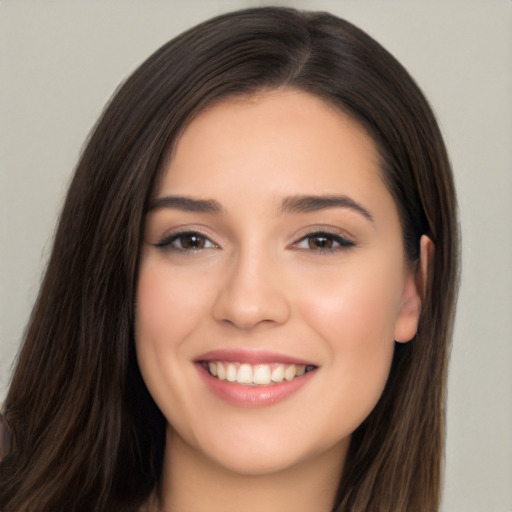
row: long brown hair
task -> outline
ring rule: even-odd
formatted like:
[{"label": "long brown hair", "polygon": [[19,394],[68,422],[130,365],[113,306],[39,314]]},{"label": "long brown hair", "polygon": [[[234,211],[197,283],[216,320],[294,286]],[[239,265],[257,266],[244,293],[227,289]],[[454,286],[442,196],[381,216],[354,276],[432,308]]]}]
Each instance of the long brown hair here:
[{"label": "long brown hair", "polygon": [[417,335],[410,343],[396,345],[393,364],[386,388],[376,408],[354,434],[334,507],[335,511],[421,512],[438,510],[442,477],[446,367],[452,329],[458,270],[458,234],[454,186],[444,143],[429,105],[409,74],[389,53],[360,29],[327,13],[311,13],[282,8],[258,8],[223,15],[191,29],[162,47],[137,69],[115,95],[96,126],[80,159],[60,218],[53,249],[4,406],[18,440],[18,452],[0,465],[0,508],[3,512],[36,511],[133,511],[145,502],[159,480],[164,446],[164,420],[145,387],[135,362],[133,327],[138,260],[145,210],[164,158],[192,118],[206,106],[230,96],[283,87],[299,89],[321,97],[358,121],[369,133],[380,151],[382,176],[396,202],[401,218],[407,257],[417,263],[420,236],[426,233],[435,243],[435,252]]}]

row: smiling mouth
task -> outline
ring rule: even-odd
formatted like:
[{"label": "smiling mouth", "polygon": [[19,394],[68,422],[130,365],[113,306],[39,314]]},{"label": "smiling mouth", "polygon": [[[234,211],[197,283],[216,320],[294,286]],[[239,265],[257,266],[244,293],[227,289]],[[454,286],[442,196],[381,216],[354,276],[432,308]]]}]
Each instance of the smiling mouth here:
[{"label": "smiling mouth", "polygon": [[268,386],[291,381],[304,375],[316,369],[315,365],[273,363],[267,364],[252,364],[235,362],[213,361],[205,361],[200,364],[211,376],[219,380],[250,386]]}]

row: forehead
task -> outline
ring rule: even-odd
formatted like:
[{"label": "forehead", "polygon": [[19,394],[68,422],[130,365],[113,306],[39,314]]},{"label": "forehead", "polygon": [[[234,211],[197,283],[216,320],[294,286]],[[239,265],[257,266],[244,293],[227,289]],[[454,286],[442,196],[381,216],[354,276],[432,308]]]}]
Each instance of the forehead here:
[{"label": "forehead", "polygon": [[285,190],[287,195],[307,192],[311,194],[346,193],[358,194],[374,188],[380,189],[384,186],[380,176],[379,154],[373,140],[361,126],[349,116],[320,98],[305,92],[285,89],[277,91],[264,92],[247,97],[226,99],[202,111],[187,126],[164,165],[162,178],[157,195],[164,193],[202,195],[222,194],[230,187],[239,187],[246,197],[261,193],[278,195]]}]

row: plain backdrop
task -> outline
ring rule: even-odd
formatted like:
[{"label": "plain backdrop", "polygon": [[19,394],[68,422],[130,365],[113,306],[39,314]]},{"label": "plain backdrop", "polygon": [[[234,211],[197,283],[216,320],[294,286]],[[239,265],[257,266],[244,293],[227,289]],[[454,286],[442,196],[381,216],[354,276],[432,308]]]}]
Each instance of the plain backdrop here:
[{"label": "plain backdrop", "polygon": [[[446,478],[443,506],[444,512],[512,512],[512,58],[512,2],[508,0],[338,0],[296,1],[272,2],[312,10],[328,10],[355,23],[376,38],[404,64],[420,84],[437,112],[452,160],[458,190],[463,239],[463,274],[449,378]],[[69,179],[86,136],[117,85],[149,54],[180,31],[214,15],[238,8],[271,4],[267,1],[189,0],[66,0],[52,1],[0,0],[0,403],[4,397],[12,366],[51,245],[52,233]]]}]

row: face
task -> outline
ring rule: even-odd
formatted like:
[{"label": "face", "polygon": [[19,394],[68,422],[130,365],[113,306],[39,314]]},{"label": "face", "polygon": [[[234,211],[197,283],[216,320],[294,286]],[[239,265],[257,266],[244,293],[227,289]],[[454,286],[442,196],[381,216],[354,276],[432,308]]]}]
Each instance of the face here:
[{"label": "face", "polygon": [[267,473],[307,463],[316,457],[343,457],[352,433],[375,407],[388,377],[395,341],[408,341],[416,332],[419,300],[414,275],[404,255],[400,222],[394,202],[380,176],[376,145],[356,122],[312,95],[287,89],[243,99],[229,99],[199,114],[186,129],[166,165],[163,177],[146,219],[137,294],[136,343],[138,362],[148,389],[167,420],[169,445],[186,447],[188,452],[243,474]]}]

